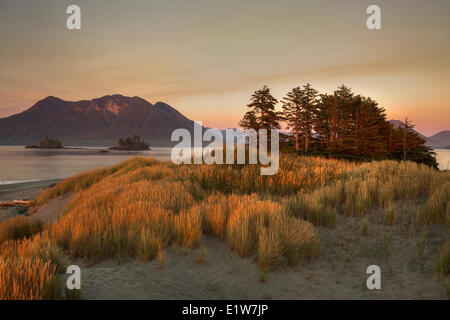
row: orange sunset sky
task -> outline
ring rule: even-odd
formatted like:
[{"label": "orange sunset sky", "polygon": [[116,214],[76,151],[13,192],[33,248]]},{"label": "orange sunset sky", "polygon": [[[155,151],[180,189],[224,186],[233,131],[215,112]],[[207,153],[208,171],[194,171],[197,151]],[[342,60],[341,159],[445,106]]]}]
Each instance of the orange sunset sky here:
[{"label": "orange sunset sky", "polygon": [[[108,94],[118,93],[129,96],[139,96],[153,103],[165,101],[193,120],[201,120],[206,126],[219,128],[236,127],[252,92],[266,83],[279,100],[292,87],[309,82],[321,92],[331,92],[343,82],[355,91],[371,97],[387,110],[388,119],[412,119],[418,131],[428,136],[450,128],[450,0],[392,0],[388,1],[342,0],[281,0],[275,1],[253,0],[178,0],[118,1],[112,0],[64,1],[5,1],[0,1],[0,118],[22,111],[46,96],[53,95],[66,100],[90,99]],[[382,30],[368,30],[366,26],[366,8],[370,3],[381,6]],[[67,30],[66,25],[66,7],[74,3],[81,7],[82,30]]]}]

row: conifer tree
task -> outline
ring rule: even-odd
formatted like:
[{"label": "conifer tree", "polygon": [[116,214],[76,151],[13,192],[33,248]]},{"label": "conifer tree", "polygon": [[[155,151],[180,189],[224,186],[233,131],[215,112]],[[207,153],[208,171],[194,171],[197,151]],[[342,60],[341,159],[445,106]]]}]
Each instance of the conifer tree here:
[{"label": "conifer tree", "polygon": [[300,148],[300,134],[304,143],[304,149],[306,153],[310,151],[309,145],[313,142],[317,144],[316,151],[325,153],[329,156],[335,156],[359,160],[390,159],[406,160],[424,163],[433,167],[437,168],[435,153],[425,145],[425,140],[418,135],[413,129],[413,125],[407,118],[402,126],[396,127],[386,120],[385,110],[375,101],[369,97],[354,94],[349,87],[342,85],[331,95],[327,94],[320,94],[309,83],[301,87],[294,88],[282,99],[283,105],[283,112],[281,116],[275,109],[277,101],[270,93],[270,89],[265,86],[251,95],[250,109],[239,123],[244,129],[268,129],[279,128],[279,122],[282,120],[286,121],[288,128],[294,132],[297,152]]},{"label": "conifer tree", "polygon": [[251,97],[251,102],[246,106],[251,109],[245,114],[243,118],[239,123],[240,126],[245,129],[253,129],[257,130],[262,129],[267,129],[267,136],[270,141],[271,131],[273,129],[280,129],[280,124],[281,116],[275,109],[278,100],[271,95],[270,90],[267,86],[263,86],[263,88],[254,92]]},{"label": "conifer tree", "polygon": [[297,87],[291,90],[282,100],[283,104],[283,118],[287,124],[287,128],[293,130],[295,137],[295,146],[297,153],[300,148],[299,144],[299,140],[300,133],[302,129],[301,123],[302,117],[300,104],[301,96],[301,92],[300,94],[301,88]]},{"label": "conifer tree", "polygon": [[284,119],[288,122],[288,127],[294,130],[296,141],[296,150],[299,151],[299,132],[303,134],[305,152],[308,152],[311,139],[314,122],[317,112],[317,106],[318,102],[317,98],[319,94],[317,90],[313,89],[311,85],[308,83],[302,87],[304,88],[297,87],[288,92],[285,98],[283,98],[283,109]]}]

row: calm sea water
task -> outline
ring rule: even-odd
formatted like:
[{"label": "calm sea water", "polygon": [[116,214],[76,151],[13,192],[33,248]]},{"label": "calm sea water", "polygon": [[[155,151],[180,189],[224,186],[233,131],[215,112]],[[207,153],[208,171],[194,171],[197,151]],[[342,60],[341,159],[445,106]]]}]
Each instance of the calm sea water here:
[{"label": "calm sea water", "polygon": [[[27,149],[21,146],[0,146],[0,184],[7,184],[25,182],[66,178],[85,170],[104,167],[112,165],[131,157],[138,156],[153,157],[160,160],[170,160],[171,148],[153,148],[152,150],[136,152],[124,152],[112,151],[109,153],[100,153],[98,148],[51,150]],[[437,159],[440,170],[450,169],[450,150],[440,149],[436,149]]]},{"label": "calm sea water", "polygon": [[22,146],[0,146],[0,184],[6,184],[44,180],[59,179],[66,178],[85,170],[104,167],[112,165],[134,156],[153,157],[160,160],[170,160],[171,148],[153,148],[150,150],[135,152],[126,152],[112,151],[109,153],[100,153],[100,148],[64,149],[57,150],[41,149],[26,149]]}]

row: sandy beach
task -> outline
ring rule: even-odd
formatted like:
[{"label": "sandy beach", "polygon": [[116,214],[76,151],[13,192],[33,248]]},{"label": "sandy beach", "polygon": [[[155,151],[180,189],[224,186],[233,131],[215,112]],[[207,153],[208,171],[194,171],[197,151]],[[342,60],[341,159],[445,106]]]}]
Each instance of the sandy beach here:
[{"label": "sandy beach", "polygon": [[[37,197],[43,190],[52,186],[56,183],[60,181],[58,178],[54,180],[50,180],[29,182],[24,183],[8,184],[0,185],[0,201],[7,201],[18,200],[33,199]],[[0,206],[0,221],[1,221],[15,215],[19,214],[18,207],[2,208]]]}]

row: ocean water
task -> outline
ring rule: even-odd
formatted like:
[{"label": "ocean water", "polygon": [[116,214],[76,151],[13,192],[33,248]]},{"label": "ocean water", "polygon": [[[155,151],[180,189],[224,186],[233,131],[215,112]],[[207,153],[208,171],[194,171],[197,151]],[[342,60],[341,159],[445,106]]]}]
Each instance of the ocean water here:
[{"label": "ocean water", "polygon": [[[109,153],[100,153],[100,148],[63,149],[57,150],[41,149],[26,149],[22,146],[0,146],[0,185],[45,180],[59,179],[66,178],[85,170],[110,166],[137,155],[147,157],[153,157],[160,160],[170,160],[171,148],[152,148],[152,150],[133,152],[126,152],[112,151]],[[450,169],[450,150],[442,149],[436,149],[438,163],[441,170]]]},{"label": "ocean water", "polygon": [[133,152],[128,152],[110,151],[110,153],[100,153],[101,148],[61,149],[57,150],[43,149],[26,149],[22,146],[0,146],[0,185],[36,181],[67,178],[82,171],[97,168],[106,167],[120,162],[134,156],[153,157],[160,160],[170,160],[171,148],[152,148],[152,150]]}]

